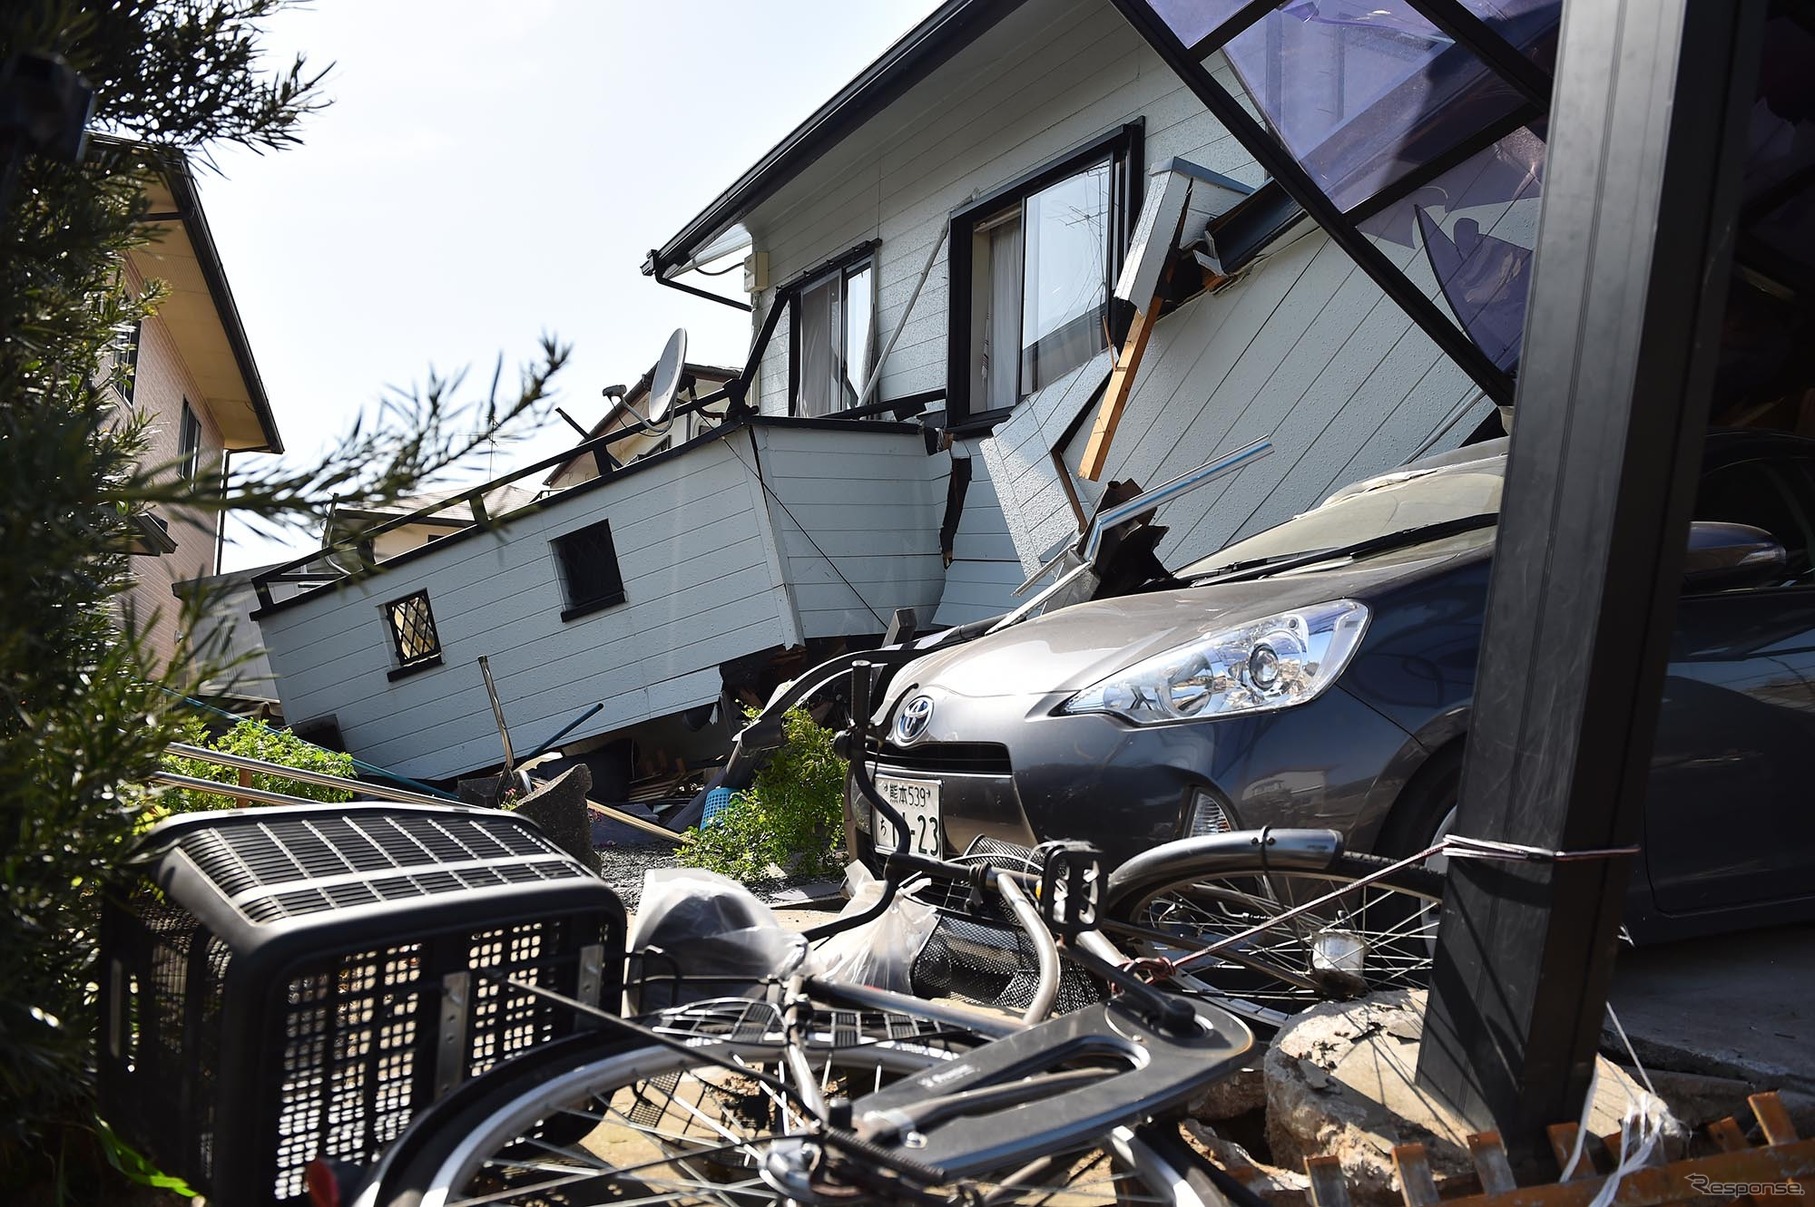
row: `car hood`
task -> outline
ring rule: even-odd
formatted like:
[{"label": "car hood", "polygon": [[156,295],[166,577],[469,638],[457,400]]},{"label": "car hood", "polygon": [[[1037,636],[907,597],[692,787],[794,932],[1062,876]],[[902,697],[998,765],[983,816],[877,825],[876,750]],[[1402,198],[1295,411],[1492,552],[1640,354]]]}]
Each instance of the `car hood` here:
[{"label": "car hood", "polygon": [[1440,571],[1452,563],[1477,560],[1491,554],[1491,532],[1465,541],[1447,540],[1341,567],[1261,579],[1146,593],[1077,604],[915,661],[898,672],[890,695],[896,698],[916,687],[934,687],[946,693],[977,698],[1075,692],[1146,657],[1216,631],[1279,612],[1342,598],[1367,601],[1387,588]]}]

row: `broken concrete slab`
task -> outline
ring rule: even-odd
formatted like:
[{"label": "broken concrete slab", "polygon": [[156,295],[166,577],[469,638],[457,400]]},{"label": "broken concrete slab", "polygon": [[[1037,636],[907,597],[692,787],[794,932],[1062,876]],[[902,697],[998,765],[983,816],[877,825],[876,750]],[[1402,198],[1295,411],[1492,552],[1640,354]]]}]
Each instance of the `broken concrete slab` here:
[{"label": "broken concrete slab", "polygon": [[[1337,1156],[1354,1203],[1393,1207],[1401,1202],[1391,1153],[1396,1144],[1423,1143],[1438,1189],[1473,1185],[1476,1176],[1465,1140],[1475,1129],[1415,1083],[1425,997],[1422,991],[1382,992],[1354,1002],[1320,1004],[1300,1014],[1279,1030],[1265,1056],[1268,1143],[1276,1165],[1298,1169],[1309,1154]],[[1589,1124],[1591,1135],[1617,1133],[1628,1102],[1641,1090],[1622,1070],[1602,1059]],[[1667,1130],[1679,1150],[1688,1134],[1674,1121]]]}]

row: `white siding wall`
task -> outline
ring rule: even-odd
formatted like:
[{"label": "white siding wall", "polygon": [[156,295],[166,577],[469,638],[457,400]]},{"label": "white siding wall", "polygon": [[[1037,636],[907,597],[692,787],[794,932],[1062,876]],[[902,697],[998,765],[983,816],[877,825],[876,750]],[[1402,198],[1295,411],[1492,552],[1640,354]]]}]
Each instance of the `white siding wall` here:
[{"label": "white siding wall", "polygon": [[1021,601],[1012,592],[1025,577],[979,440],[962,441],[953,449],[953,456],[967,458],[973,470],[954,541],[954,559],[946,571],[944,588],[932,622],[941,625],[958,625],[1004,613]]},{"label": "white siding wall", "polygon": [[881,633],[897,607],[913,607],[921,618],[932,614],[945,579],[938,542],[949,470],[945,455],[928,457],[920,432],[858,431],[788,425],[756,427],[764,477],[773,494],[768,497],[770,519],[804,637]]},{"label": "white siding wall", "polygon": [[[898,323],[932,246],[943,239],[951,210],[1130,120],[1144,119],[1147,162],[1179,156],[1255,185],[1262,177],[1248,155],[1211,117],[1105,0],[1031,0],[760,206],[746,220],[758,249],[768,252],[771,278],[779,285],[868,239],[879,239],[879,345]],[[945,386],[947,277],[944,247],[884,370],[880,391],[884,400]],[[789,322],[784,316],[765,357],[756,389],[764,413],[786,413]]]},{"label": "white siding wall", "polygon": [[[333,712],[354,755],[408,775],[440,778],[498,762],[502,753],[475,659],[488,654],[516,749],[530,750],[596,700],[607,706],[575,735],[601,733],[718,698],[720,661],[798,639],[778,603],[782,592],[768,543],[766,511],[745,471],[725,443],[715,442],[508,521],[503,529],[451,541],[377,574],[259,618],[288,717],[294,722]],[[559,617],[565,602],[549,540],[602,519],[610,520],[627,602],[564,624]],[[393,656],[381,604],[426,587],[442,643],[444,665],[389,682]]]},{"label": "white siding wall", "polygon": [[[1278,449],[1269,460],[1173,504],[1161,520],[1173,529],[1161,551],[1168,560],[1201,553],[1316,504],[1334,485],[1393,466],[1425,446],[1452,447],[1488,412],[1472,386],[1340,250],[1314,229],[1215,297],[1202,297],[1158,324],[1112,449],[1104,479],[1132,477],[1148,487],[1252,439],[1272,435]],[[1260,169],[1104,0],[1031,0],[757,209],[746,222],[779,284],[866,239],[879,239],[879,342],[897,325],[929,249],[943,236],[951,210],[1130,120],[1143,119],[1146,164],[1178,156],[1251,184],[1261,183]],[[980,448],[1023,569],[1076,525],[1047,453],[1107,371],[1106,355],[1027,401]],[[945,386],[947,281],[944,249],[882,375],[883,399]],[[770,414],[786,411],[788,330],[783,319],[759,376],[760,405]],[[1089,424],[1065,453],[1077,465]],[[1225,65],[1218,75],[1238,97],[1242,90]]]}]

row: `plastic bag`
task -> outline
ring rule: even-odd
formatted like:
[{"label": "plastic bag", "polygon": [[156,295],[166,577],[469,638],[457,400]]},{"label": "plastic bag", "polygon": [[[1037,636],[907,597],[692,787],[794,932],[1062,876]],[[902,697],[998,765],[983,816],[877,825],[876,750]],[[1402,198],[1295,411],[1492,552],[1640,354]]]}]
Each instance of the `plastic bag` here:
[{"label": "plastic bag", "polygon": [[[933,906],[898,893],[880,915],[859,927],[833,935],[815,950],[820,976],[836,982],[867,985],[903,993],[912,993],[911,967],[934,930],[938,914]],[[884,888],[859,862],[847,867],[846,882],[853,894],[839,917],[848,918],[874,907]]]},{"label": "plastic bag", "polygon": [[713,872],[689,868],[668,868],[646,871],[641,899],[626,943],[633,958],[625,995],[627,1013],[641,1013],[714,997],[751,996],[766,978],[786,975],[802,967],[809,955],[804,938],[784,928],[771,909],[741,884]]}]

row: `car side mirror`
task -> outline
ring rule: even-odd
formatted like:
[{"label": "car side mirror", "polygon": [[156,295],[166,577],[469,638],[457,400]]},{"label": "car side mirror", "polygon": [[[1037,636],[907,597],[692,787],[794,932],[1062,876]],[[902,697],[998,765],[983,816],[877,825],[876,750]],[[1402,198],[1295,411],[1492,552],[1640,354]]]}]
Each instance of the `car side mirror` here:
[{"label": "car side mirror", "polygon": [[1684,591],[1711,592],[1769,585],[1785,578],[1787,559],[1785,547],[1766,530],[1745,524],[1713,521],[1693,521],[1690,528],[1683,583]]}]

